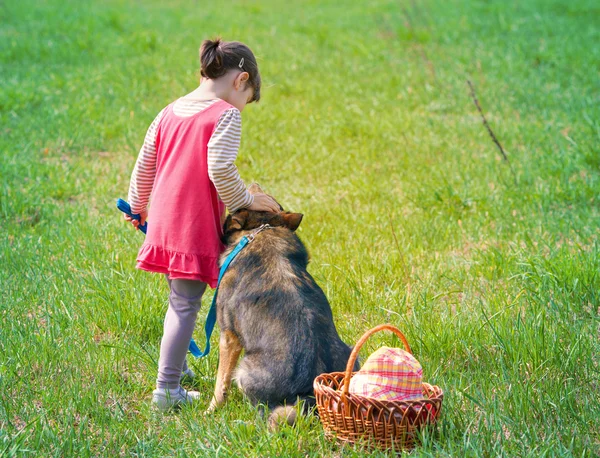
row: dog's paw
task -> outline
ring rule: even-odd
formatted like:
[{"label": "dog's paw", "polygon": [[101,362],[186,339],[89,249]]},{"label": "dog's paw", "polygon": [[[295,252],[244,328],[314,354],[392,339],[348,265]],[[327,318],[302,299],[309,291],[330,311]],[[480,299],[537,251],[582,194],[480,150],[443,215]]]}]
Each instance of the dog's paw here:
[{"label": "dog's paw", "polygon": [[204,415],[209,415],[213,413],[223,402],[224,401],[219,402],[214,398],[213,398],[208,408],[204,411]]}]

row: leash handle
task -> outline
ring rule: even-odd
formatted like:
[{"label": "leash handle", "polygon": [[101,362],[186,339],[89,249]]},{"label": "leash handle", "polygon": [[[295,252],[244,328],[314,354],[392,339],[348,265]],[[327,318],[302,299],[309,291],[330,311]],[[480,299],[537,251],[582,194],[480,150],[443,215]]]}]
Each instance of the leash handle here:
[{"label": "leash handle", "polygon": [[[124,200],[119,198],[116,202],[116,205],[119,210],[137,221],[141,220],[140,214],[133,214],[129,203]],[[145,234],[147,233],[147,222],[145,222],[144,225],[139,225],[138,228],[140,230]]]}]

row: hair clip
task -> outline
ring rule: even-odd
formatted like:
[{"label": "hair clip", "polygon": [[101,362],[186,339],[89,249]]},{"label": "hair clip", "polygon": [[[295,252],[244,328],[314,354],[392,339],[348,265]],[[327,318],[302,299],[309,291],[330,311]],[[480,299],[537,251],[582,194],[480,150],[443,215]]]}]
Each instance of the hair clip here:
[{"label": "hair clip", "polygon": [[241,58],[241,59],[238,66],[239,66],[240,69],[243,69],[244,59],[245,58]]}]

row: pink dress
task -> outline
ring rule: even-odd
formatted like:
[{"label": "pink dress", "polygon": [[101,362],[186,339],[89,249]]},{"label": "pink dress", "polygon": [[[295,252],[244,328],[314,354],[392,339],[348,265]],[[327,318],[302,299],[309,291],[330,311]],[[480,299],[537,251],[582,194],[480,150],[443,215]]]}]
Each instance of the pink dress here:
[{"label": "pink dress", "polygon": [[167,107],[157,127],[156,144],[156,171],[147,236],[137,256],[137,268],[153,272],[168,274],[169,278],[197,280],[207,283],[213,288],[217,287],[219,255],[225,248],[220,239],[222,232],[221,218],[226,209],[208,175],[207,154],[207,145],[222,113],[233,106],[222,100],[189,117],[181,117],[174,114],[172,104]]}]

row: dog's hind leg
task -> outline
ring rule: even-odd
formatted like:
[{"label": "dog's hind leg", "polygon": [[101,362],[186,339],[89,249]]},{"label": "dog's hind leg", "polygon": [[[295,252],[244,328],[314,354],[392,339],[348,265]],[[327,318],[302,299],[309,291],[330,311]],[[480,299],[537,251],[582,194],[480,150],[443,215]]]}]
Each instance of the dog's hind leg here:
[{"label": "dog's hind leg", "polygon": [[233,372],[242,350],[242,347],[238,337],[232,331],[222,331],[219,343],[219,361],[214,396],[209,407],[209,412],[213,410],[225,402],[226,397],[231,384]]}]

